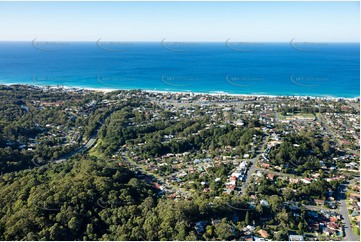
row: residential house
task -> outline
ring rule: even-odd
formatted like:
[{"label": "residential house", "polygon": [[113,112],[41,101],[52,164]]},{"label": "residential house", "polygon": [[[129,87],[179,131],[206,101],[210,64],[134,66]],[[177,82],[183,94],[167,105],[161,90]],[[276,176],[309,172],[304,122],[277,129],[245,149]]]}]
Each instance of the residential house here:
[{"label": "residential house", "polygon": [[303,237],[304,236],[298,235],[289,235],[289,241],[305,241]]},{"label": "residential house", "polygon": [[267,231],[261,229],[261,230],[258,231],[258,235],[259,233],[261,237],[266,238],[270,235],[267,233]]},{"label": "residential house", "polygon": [[325,205],[324,204],[324,202],[326,201],[318,199],[314,199],[314,203],[319,206]]},{"label": "residential house", "polygon": [[266,177],[266,179],[271,180],[269,181],[274,181],[275,174],[268,173]]}]

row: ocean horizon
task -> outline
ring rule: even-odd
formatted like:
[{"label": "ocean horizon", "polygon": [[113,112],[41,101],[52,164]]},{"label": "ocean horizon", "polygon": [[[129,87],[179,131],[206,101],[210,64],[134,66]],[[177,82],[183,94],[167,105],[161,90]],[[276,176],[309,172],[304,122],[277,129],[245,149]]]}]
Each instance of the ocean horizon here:
[{"label": "ocean horizon", "polygon": [[242,42],[229,39],[224,42],[187,42],[163,40],[159,42],[105,41],[101,39],[93,42],[40,41],[36,39],[28,42],[4,41],[0,43],[0,84],[26,84],[40,86],[59,86],[100,89],[119,89],[123,90],[138,89],[154,91],[236,94],[249,95],[288,96],[302,96],[356,98],[360,96],[360,52],[359,43],[344,43],[300,42],[293,40],[283,43]]}]

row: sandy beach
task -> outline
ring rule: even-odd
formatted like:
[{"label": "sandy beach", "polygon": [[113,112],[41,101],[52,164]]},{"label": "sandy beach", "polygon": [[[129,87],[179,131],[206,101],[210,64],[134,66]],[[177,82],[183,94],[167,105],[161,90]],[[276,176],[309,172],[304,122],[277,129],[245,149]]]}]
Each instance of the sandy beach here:
[{"label": "sandy beach", "polygon": [[[359,97],[349,98],[342,97],[324,96],[313,96],[291,95],[287,96],[279,95],[254,94],[234,94],[221,91],[219,92],[204,93],[200,92],[182,91],[148,90],[142,90],[143,92],[157,94],[161,94],[166,95],[164,94],[186,95],[192,95],[215,96],[225,96],[249,98],[253,97],[276,98],[288,98],[307,99],[305,98],[313,99],[317,99],[330,100],[334,101],[340,99],[353,101],[359,99]],[[114,91],[125,91],[138,90],[136,89],[123,89],[101,88],[79,87],[67,87],[65,88],[74,89],[81,89],[106,93]]]},{"label": "sandy beach", "polygon": [[[282,98],[311,99],[315,99],[330,100],[334,101],[340,99],[352,101],[356,101],[361,97],[347,98],[343,97],[325,96],[317,96],[295,95],[277,95],[255,94],[234,94],[221,91],[217,92],[204,93],[200,92],[184,91],[158,90],[146,90],[140,89],[142,92],[149,93],[167,95],[165,94],[180,95],[190,95],[194,96],[198,95],[203,96],[226,96],[233,97],[252,98],[256,97],[259,98],[263,97],[264,98],[278,98],[278,99]],[[127,89],[105,88],[98,88],[75,86],[49,86],[29,85],[34,86],[41,88],[50,88],[55,89],[60,88],[68,90],[84,90],[98,92],[107,93],[115,91],[124,91],[139,90],[137,89]],[[0,84],[1,85],[11,86],[16,85],[28,85],[30,84],[13,83],[8,84]]]}]

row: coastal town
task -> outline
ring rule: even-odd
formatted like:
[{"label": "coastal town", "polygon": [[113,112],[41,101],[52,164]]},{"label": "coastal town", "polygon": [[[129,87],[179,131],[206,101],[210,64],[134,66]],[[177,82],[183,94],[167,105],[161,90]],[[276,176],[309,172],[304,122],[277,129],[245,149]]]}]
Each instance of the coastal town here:
[{"label": "coastal town", "polygon": [[[325,110],[314,115],[300,113],[295,114],[286,112],[286,118],[280,118],[282,107],[287,107],[282,110],[305,106],[311,100],[307,98],[295,98],[288,101],[288,105],[284,103],[284,98],[253,97],[235,98],[208,96],[200,98],[196,95],[164,94],[159,94],[154,97],[162,100],[164,109],[177,114],[182,109],[181,115],[173,117],[176,120],[187,115],[196,118],[194,104],[199,104],[200,108],[214,116],[213,123],[222,126],[229,124],[242,127],[244,124],[242,120],[259,119],[261,135],[253,135],[250,150],[242,154],[235,154],[236,147],[228,146],[216,151],[203,150],[198,154],[189,159],[189,152],[179,153],[169,153],[153,159],[143,159],[136,150],[145,143],[139,143],[132,147],[124,146],[122,155],[133,161],[134,167],[142,167],[143,174],[150,174],[161,177],[154,184],[163,191],[159,194],[166,194],[168,199],[189,199],[194,192],[209,193],[223,187],[222,193],[215,194],[230,196],[234,195],[251,194],[260,184],[264,183],[281,190],[280,196],[288,197],[289,201],[277,205],[291,211],[293,217],[300,217],[301,207],[306,216],[306,224],[302,225],[307,233],[296,233],[287,235],[289,241],[343,239],[352,240],[357,238],[357,231],[360,225],[359,216],[359,195],[353,193],[351,206],[347,206],[347,210],[341,209],[346,199],[350,204],[350,198],[340,199],[342,191],[334,188],[334,182],[346,183],[351,179],[358,179],[359,167],[359,154],[358,150],[359,138],[359,117],[356,100],[340,105],[340,100],[333,101],[328,99],[312,100],[314,107]],[[328,160],[320,160],[318,169],[306,170],[302,175],[288,174],[286,166],[273,165],[267,157],[270,150],[281,143],[285,132],[280,132],[279,129],[289,132],[298,132],[305,128],[314,131],[336,141],[333,145],[346,153]],[[243,240],[267,240],[270,232],[276,233],[273,226],[265,224],[272,219],[266,217],[261,219],[266,222],[262,229],[257,229],[250,224],[245,224]],[[302,194],[301,190],[321,182],[327,186],[327,193],[323,195],[321,199],[314,199],[304,196],[295,199],[295,195]],[[268,201],[264,198],[267,191],[259,191],[249,197],[248,209],[252,209],[258,204],[266,208],[270,206]],[[216,177],[206,171],[213,167],[219,167],[219,164],[231,164],[233,168],[229,174],[223,177]],[[214,225],[214,221],[199,221],[195,226],[197,233],[201,235],[206,231],[206,225]],[[352,111],[344,115],[334,113],[337,108]],[[178,140],[172,135],[164,135],[163,142],[168,142],[172,139]],[[222,122],[217,123],[217,115],[223,116]],[[296,165],[291,163],[292,168],[297,169]],[[355,189],[359,192],[359,182]],[[193,136],[203,131],[199,130]],[[151,100],[155,99],[150,94]],[[154,112],[154,117],[159,116]],[[335,127],[334,122],[339,123]],[[194,177],[199,178],[195,182]]]},{"label": "coastal town", "polygon": [[[196,196],[204,196],[210,201],[207,205],[211,209],[223,203],[233,212],[232,218],[213,217],[192,222],[192,228],[198,239],[209,240],[221,228],[227,231],[228,237],[243,241],[268,241],[277,240],[300,241],[336,240],[358,241],[360,232],[360,184],[359,180],[360,158],[360,127],[359,99],[298,97],[246,96],[217,94],[150,92],[137,90],[127,91],[101,92],[89,90],[26,86],[22,86],[23,90],[36,90],[44,95],[65,94],[69,96],[66,100],[55,100],[28,97],[14,106],[22,115],[33,114],[30,126],[34,131],[34,135],[19,137],[10,126],[1,127],[3,137],[1,149],[3,160],[12,152],[30,159],[24,168],[35,169],[54,163],[65,162],[80,154],[87,155],[92,159],[107,159],[116,169],[125,167],[133,172],[136,178],[156,189],[158,198],[175,202],[190,201]],[[2,94],[16,89],[12,86],[1,86]],[[10,165],[8,169],[2,168],[2,175],[12,169]],[[48,113],[45,119],[36,118],[44,114]]]}]

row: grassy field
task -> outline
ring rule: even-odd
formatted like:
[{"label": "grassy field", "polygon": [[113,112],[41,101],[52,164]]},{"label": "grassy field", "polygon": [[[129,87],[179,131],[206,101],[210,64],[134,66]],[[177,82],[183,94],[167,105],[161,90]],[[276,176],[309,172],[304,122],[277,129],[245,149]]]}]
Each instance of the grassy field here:
[{"label": "grassy field", "polygon": [[360,230],[357,226],[353,226],[352,229],[353,233],[356,235],[360,235]]},{"label": "grassy field", "polygon": [[101,144],[102,140],[100,139],[98,139],[96,143],[89,151],[89,155],[92,156],[98,157],[98,158],[102,156],[102,154],[98,152],[99,151],[95,148],[100,144]]},{"label": "grassy field", "polygon": [[311,120],[315,119],[315,115],[310,113],[302,113],[288,114],[287,116],[283,115],[281,114],[283,113],[278,113],[279,120],[297,120],[295,119],[303,120],[301,119]]}]

